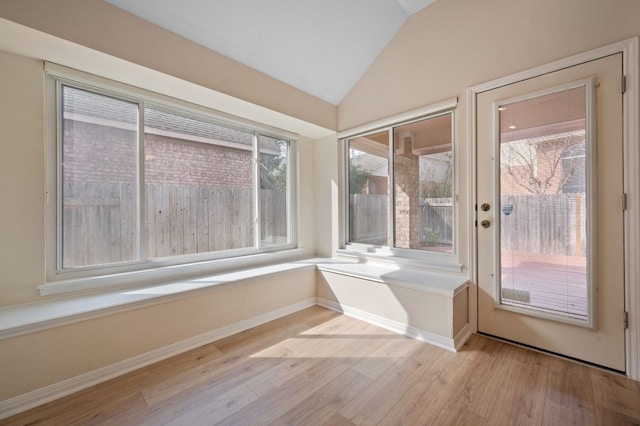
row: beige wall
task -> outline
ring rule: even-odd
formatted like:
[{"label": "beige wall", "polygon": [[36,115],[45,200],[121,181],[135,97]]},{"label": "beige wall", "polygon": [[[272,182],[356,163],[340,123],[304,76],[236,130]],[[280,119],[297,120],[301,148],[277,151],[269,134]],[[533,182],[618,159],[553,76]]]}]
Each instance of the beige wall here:
[{"label": "beige wall", "polygon": [[38,300],[36,286],[44,283],[45,269],[45,240],[44,235],[45,211],[45,187],[44,100],[43,65],[40,61],[0,52],[0,137],[0,235],[0,306]]},{"label": "beige wall", "polygon": [[0,4],[0,17],[114,56],[217,91],[329,129],[336,129],[336,107],[330,104],[174,34],[100,0],[3,0]]},{"label": "beige wall", "polygon": [[[483,0],[439,0],[410,18],[339,106],[339,129],[343,130],[374,120],[454,96],[459,96],[462,103],[460,111],[466,111],[466,89],[474,85],[640,34],[640,2],[633,0]],[[459,130],[466,127],[466,113],[458,123]],[[465,141],[466,136],[463,132],[457,140]]]}]

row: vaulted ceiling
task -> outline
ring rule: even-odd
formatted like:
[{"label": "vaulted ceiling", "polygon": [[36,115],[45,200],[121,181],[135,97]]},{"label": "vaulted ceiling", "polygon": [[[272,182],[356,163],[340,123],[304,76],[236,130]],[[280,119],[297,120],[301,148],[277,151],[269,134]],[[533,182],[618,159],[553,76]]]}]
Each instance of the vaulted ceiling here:
[{"label": "vaulted ceiling", "polygon": [[110,3],[131,13],[299,89],[335,105],[339,104],[409,17],[436,0],[179,0],[105,0]]}]

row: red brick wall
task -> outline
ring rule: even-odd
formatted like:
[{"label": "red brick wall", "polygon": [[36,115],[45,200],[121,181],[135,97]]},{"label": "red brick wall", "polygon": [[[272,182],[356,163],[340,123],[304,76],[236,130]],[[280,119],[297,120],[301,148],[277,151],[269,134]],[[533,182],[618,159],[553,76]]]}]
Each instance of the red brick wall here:
[{"label": "red brick wall", "polygon": [[214,145],[146,134],[145,139],[145,182],[149,184],[164,183],[180,185],[186,185],[233,188],[251,188],[252,182],[251,151],[222,147]]},{"label": "red brick wall", "polygon": [[[252,182],[251,151],[230,148],[212,144],[196,142],[150,134],[145,136],[145,183],[150,184],[165,184],[236,188],[251,188]],[[100,183],[131,182],[136,180],[136,153],[135,132],[128,130],[76,121],[64,120],[64,138],[63,166],[65,182],[85,182]]]},{"label": "red brick wall", "polygon": [[133,182],[136,178],[136,147],[135,132],[127,130],[97,125],[78,121],[64,120],[63,169],[65,182],[111,183],[124,182]]}]

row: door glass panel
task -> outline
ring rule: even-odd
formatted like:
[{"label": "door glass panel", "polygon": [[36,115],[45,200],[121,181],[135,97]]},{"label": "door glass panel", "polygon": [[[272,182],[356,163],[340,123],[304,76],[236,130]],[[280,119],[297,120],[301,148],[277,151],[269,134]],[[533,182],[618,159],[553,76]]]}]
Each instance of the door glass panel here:
[{"label": "door glass panel", "polygon": [[579,320],[587,320],[589,309],[588,251],[587,164],[587,87],[583,85],[498,105],[500,170],[499,185],[500,206],[496,216],[500,218],[500,281],[499,298],[502,305],[521,307]]}]

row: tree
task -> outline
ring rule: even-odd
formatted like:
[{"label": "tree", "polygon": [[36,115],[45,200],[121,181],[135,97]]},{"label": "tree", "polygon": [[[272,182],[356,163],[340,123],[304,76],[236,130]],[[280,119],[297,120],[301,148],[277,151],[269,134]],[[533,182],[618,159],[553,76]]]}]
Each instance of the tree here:
[{"label": "tree", "polygon": [[566,159],[565,153],[571,147],[584,141],[582,136],[568,135],[549,140],[539,141],[532,139],[522,141],[505,143],[501,143],[501,167],[512,179],[515,184],[532,194],[541,195],[549,193],[559,193],[579,168],[575,158]]},{"label": "tree", "polygon": [[286,190],[287,177],[287,152],[288,142],[280,140],[275,142],[274,144],[280,151],[280,155],[278,155],[263,153],[260,156],[260,189],[284,191]]},{"label": "tree", "polygon": [[453,156],[451,151],[435,154],[422,157],[425,160],[424,167],[426,167],[425,175],[425,179],[420,182],[421,187],[420,192],[422,198],[448,198],[452,197],[453,189]]},{"label": "tree", "polygon": [[368,171],[350,161],[349,164],[349,190],[350,194],[358,194],[363,193],[366,186],[371,175]]}]

